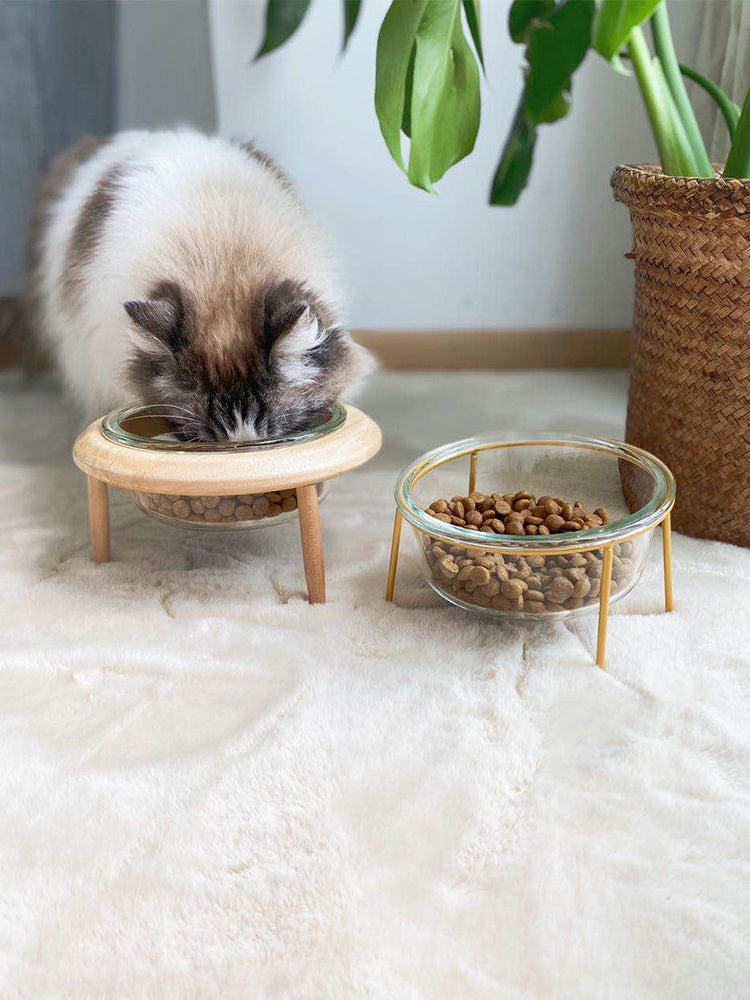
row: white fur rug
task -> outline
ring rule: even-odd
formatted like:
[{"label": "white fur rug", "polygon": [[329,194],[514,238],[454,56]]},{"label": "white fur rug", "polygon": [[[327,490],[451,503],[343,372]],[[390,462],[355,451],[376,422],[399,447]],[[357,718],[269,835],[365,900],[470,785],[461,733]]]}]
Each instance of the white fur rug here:
[{"label": "white fur rug", "polygon": [[180,531],[147,519],[124,494],[113,497],[113,564],[97,568],[89,560],[83,482],[68,457],[76,420],[49,383],[22,390],[17,376],[5,373],[0,402],[1,645],[0,652],[0,995],[4,998],[178,998],[334,1000],[341,998],[425,998],[730,1000],[750,996],[750,551],[676,537],[676,612],[664,616],[657,551],[640,586],[611,614],[608,672],[593,667],[594,618],[548,627],[499,626],[443,605],[422,582],[412,537],[406,537],[396,605],[382,601],[392,513],[391,488],[397,469],[428,447],[481,430],[513,425],[621,434],[626,380],[614,373],[377,376],[360,402],[382,424],[387,446],[375,462],[338,483],[323,507],[330,603],[310,608],[304,600],[296,525],[226,537]]}]

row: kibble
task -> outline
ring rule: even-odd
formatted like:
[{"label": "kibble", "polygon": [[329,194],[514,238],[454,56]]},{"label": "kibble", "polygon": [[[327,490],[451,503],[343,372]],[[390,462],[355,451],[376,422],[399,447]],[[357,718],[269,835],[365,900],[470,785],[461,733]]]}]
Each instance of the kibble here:
[{"label": "kibble", "polygon": [[[601,590],[602,549],[567,555],[509,555],[469,548],[424,534],[425,555],[438,588],[470,604],[505,612],[522,611],[537,614],[570,611],[597,602]],[[437,499],[425,511],[437,520],[491,535],[545,535],[577,532],[609,523],[609,514],[603,506],[589,513],[579,500],[572,503],[559,497],[543,496],[537,499],[528,490],[502,494],[473,491],[466,497],[454,496],[449,500]],[[626,541],[614,545],[611,593],[616,593],[628,585],[635,573],[633,542]]]},{"label": "kibble", "polygon": [[268,519],[293,511],[297,508],[296,490],[288,489],[259,494],[247,494],[228,496],[203,496],[199,497],[148,493],[137,493],[138,502],[144,509],[168,517],[197,524],[227,524]]}]

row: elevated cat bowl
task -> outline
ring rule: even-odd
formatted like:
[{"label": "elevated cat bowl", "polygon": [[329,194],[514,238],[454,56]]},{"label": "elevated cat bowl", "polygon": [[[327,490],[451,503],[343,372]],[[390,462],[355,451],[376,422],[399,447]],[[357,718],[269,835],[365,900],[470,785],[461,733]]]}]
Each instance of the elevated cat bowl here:
[{"label": "elevated cat bowl", "polygon": [[92,551],[95,562],[108,562],[111,558],[107,485],[116,486],[133,492],[140,508],[162,520],[185,527],[224,530],[269,526],[299,515],[304,565],[310,603],[325,602],[325,571],[318,507],[326,482],[365,463],[378,452],[382,441],[379,427],[357,408],[336,404],[309,429],[289,436],[242,442],[207,442],[185,443],[169,438],[167,425],[156,407],[130,406],[115,411],[89,425],[75,440],[72,459],[87,477]]}]

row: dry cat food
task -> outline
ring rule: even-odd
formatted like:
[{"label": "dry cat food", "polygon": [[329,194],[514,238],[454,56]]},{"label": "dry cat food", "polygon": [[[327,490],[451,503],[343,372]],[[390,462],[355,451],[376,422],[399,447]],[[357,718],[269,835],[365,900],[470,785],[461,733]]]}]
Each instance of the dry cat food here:
[{"label": "dry cat food", "polygon": [[546,535],[592,528],[608,523],[609,517],[605,508],[599,508],[592,512],[587,512],[579,501],[567,502],[558,497],[544,496],[537,499],[528,491],[522,490],[515,493],[494,493],[487,495],[475,490],[465,497],[455,496],[449,501],[442,499],[435,500],[426,510],[427,514],[443,522],[466,528],[495,534],[528,535]]},{"label": "dry cat food", "polygon": [[[424,534],[423,548],[434,579],[440,589],[468,603],[497,610],[536,613],[574,610],[598,601],[601,586],[602,554],[600,550],[568,555],[510,555],[472,549]],[[428,514],[444,522],[490,534],[543,535],[578,531],[608,523],[608,513],[603,507],[589,514],[581,504],[545,496],[537,499],[526,490],[511,494],[485,494],[475,491],[468,496],[434,501],[427,510]],[[614,545],[611,593],[617,593],[631,580],[635,571],[632,541]]]},{"label": "dry cat food", "polygon": [[296,492],[293,488],[274,492],[225,496],[204,496],[170,495],[150,493],[138,493],[138,501],[145,509],[164,516],[199,524],[235,523],[273,518],[297,508]]}]

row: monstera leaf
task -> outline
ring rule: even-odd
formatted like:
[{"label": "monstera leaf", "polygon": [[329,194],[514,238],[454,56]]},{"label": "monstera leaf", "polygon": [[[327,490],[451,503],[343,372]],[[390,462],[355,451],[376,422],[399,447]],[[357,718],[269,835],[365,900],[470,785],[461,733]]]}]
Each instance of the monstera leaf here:
[{"label": "monstera leaf", "polygon": [[662,0],[601,0],[594,27],[593,46],[606,60],[613,61],[618,57],[621,50],[629,41],[633,28],[641,25],[652,15]]},{"label": "monstera leaf", "polygon": [[490,191],[490,203],[494,205],[512,205],[516,202],[527,182],[533,162],[537,126],[558,120],[569,112],[572,77],[588,51],[595,6],[593,0],[567,0],[556,4],[547,0],[514,0],[509,13],[509,30],[513,39],[525,42],[527,67],[525,84]]},{"label": "monstera leaf", "polygon": [[[479,72],[476,58],[464,34],[461,13],[467,7],[458,0],[442,0],[438,3],[427,0],[394,0],[386,15],[379,35],[376,59],[375,107],[382,134],[393,159],[407,174],[412,184],[429,191],[448,169],[472,151],[479,126],[480,112]],[[481,42],[478,15],[472,4],[472,20],[467,22],[481,58]],[[410,139],[408,166],[403,163],[402,134]]]},{"label": "monstera leaf", "polygon": [[310,4],[310,0],[274,0],[268,3],[266,10],[266,18],[264,39],[256,55],[256,59],[274,50],[286,42],[301,24]]}]

